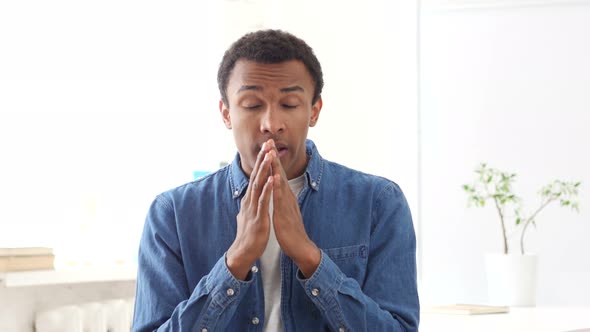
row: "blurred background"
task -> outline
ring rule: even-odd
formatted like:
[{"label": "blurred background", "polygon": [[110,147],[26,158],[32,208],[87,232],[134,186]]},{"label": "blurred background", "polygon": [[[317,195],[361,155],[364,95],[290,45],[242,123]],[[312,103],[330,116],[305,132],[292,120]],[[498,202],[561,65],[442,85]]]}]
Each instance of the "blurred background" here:
[{"label": "blurred background", "polygon": [[[515,190],[526,200],[525,209],[533,210],[539,204],[538,189],[554,179],[582,181],[579,214],[551,205],[539,217],[527,240],[528,251],[539,254],[538,306],[590,306],[590,194],[589,130],[590,111],[590,1],[557,0],[466,0],[328,1],[228,0],[213,2],[175,1],[57,1],[3,1],[0,7],[0,248],[42,246],[54,248],[56,269],[131,267],[136,263],[138,245],[147,208],[158,193],[194,179],[194,174],[210,173],[236,155],[232,135],[223,125],[218,110],[217,67],[227,46],[248,31],[277,27],[303,38],[314,50],[324,69],[323,110],[318,125],[309,132],[325,158],[396,181],[402,188],[412,208],[417,235],[420,290],[423,303],[486,302],[485,253],[502,251],[500,227],[493,208],[470,209],[461,185],[472,182],[475,167],[482,162],[518,174]],[[88,300],[100,300],[104,293],[91,294],[94,288],[108,287],[102,284],[77,285]],[[27,287],[12,288],[4,284],[0,289],[8,300],[30,291]],[[120,285],[122,297],[132,297],[135,286],[131,276]],[[510,229],[510,246],[516,249],[518,241],[516,230]],[[19,313],[39,304],[22,300]],[[69,287],[66,281],[48,287]],[[9,319],[0,315],[0,328]],[[76,301],[74,295],[59,303]],[[49,297],[52,289],[39,291]],[[2,311],[9,306],[0,300]]]}]

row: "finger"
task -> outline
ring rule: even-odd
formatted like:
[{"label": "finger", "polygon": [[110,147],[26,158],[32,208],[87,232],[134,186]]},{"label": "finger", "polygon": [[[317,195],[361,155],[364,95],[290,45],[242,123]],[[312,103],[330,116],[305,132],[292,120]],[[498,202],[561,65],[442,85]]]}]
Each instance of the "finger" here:
[{"label": "finger", "polygon": [[253,185],[252,185],[256,178],[259,171],[260,167],[263,162],[265,155],[268,151],[270,148],[268,142],[264,142],[257,156],[257,158],[253,169],[250,175],[249,184],[249,186],[246,194],[250,193],[253,189]]},{"label": "finger", "polygon": [[270,199],[273,188],[274,177],[272,176],[268,176],[266,181],[264,185],[260,196],[258,200],[258,215],[259,217],[261,213],[265,213],[268,214],[269,212]]},{"label": "finger", "polygon": [[270,152],[267,152],[264,157],[264,158],[254,179],[252,179],[250,184],[251,188],[250,191],[252,195],[253,202],[256,202],[261,194],[264,188],[263,188],[269,175],[270,175],[271,170],[270,170],[273,157]]},{"label": "finger", "polygon": [[266,141],[261,147],[261,148],[257,155],[257,160],[256,158],[255,164],[250,175],[250,179],[256,178],[255,177],[258,172],[258,170],[264,158],[265,154],[269,148],[269,146]]},{"label": "finger", "polygon": [[277,207],[279,206],[279,202],[281,201],[283,196],[282,187],[284,187],[284,183],[283,179],[280,175],[276,174],[275,174],[269,177],[273,178],[273,181],[273,198],[272,196],[274,206]]},{"label": "finger", "polygon": [[272,173],[273,175],[277,175],[281,177],[286,181],[288,181],[286,173],[278,156],[278,152],[275,146],[272,152],[274,157],[271,164],[272,169]]}]

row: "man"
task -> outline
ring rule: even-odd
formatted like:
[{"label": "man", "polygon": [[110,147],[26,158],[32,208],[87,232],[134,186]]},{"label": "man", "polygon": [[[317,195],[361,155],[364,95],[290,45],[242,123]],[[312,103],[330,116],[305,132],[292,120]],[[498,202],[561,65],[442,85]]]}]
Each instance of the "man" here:
[{"label": "man", "polygon": [[309,128],[317,123],[322,106],[321,92],[323,84],[321,67],[311,48],[303,41],[288,33],[273,29],[248,34],[236,41],[224,55],[217,75],[221,97],[219,108],[225,126],[233,131],[238,153],[231,164],[210,175],[159,195],[150,208],[140,246],[138,279],[133,330],[140,331],[418,331],[419,304],[416,286],[415,235],[408,205],[399,187],[389,180],[355,171],[323,159],[312,141],[306,139]]}]

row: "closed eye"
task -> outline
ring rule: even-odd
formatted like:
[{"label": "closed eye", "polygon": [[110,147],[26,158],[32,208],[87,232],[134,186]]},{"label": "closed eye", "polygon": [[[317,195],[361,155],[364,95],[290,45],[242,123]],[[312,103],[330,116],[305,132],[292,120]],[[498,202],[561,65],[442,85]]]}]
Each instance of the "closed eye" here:
[{"label": "closed eye", "polygon": [[293,109],[298,107],[298,105],[282,104],[283,107],[289,109]]},{"label": "closed eye", "polygon": [[243,106],[245,109],[250,110],[256,110],[260,108],[262,106],[260,105],[255,105],[251,106]]}]

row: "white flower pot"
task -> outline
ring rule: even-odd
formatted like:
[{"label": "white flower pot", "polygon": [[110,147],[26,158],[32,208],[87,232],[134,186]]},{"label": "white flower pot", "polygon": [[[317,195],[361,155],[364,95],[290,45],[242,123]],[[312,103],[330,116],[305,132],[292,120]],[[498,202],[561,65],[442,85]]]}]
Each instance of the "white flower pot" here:
[{"label": "white flower pot", "polygon": [[506,255],[502,254],[486,254],[486,270],[488,290],[488,300],[491,305],[522,306],[535,306],[536,300],[537,276],[537,255],[532,255],[510,254]]}]

